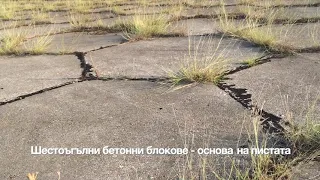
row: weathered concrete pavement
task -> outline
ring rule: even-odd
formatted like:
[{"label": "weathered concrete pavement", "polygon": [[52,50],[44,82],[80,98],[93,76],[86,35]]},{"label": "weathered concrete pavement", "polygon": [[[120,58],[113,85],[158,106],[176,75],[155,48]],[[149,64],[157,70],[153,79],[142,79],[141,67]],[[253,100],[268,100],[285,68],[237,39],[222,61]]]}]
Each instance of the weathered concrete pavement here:
[{"label": "weathered concrete pavement", "polygon": [[[278,19],[302,22],[298,24],[274,24],[258,27],[262,30],[273,32],[280,43],[302,51],[293,55],[272,54],[264,47],[259,47],[249,42],[236,38],[227,37],[220,32],[218,16],[223,12],[218,3],[208,3],[209,8],[186,3],[181,13],[181,20],[173,21],[169,27],[169,32],[186,32],[186,37],[165,37],[136,41],[128,41],[122,32],[108,33],[101,30],[97,32],[80,32],[70,24],[68,11],[63,10],[51,13],[50,24],[30,25],[29,14],[9,20],[1,20],[0,34],[5,34],[11,29],[18,33],[23,31],[26,35],[25,45],[31,44],[39,38],[51,34],[52,41],[44,55],[28,55],[22,56],[6,55],[0,56],[0,180],[15,180],[26,179],[27,173],[39,172],[38,180],[57,180],[59,171],[62,180],[121,179],[175,179],[182,174],[188,160],[192,156],[196,169],[201,159],[194,152],[187,155],[112,155],[108,154],[84,155],[75,154],[71,155],[37,155],[31,154],[31,146],[41,146],[45,148],[102,148],[106,146],[117,148],[146,148],[150,146],[158,148],[185,148],[194,149],[206,147],[215,148],[235,148],[248,145],[247,135],[252,133],[253,107],[264,110],[266,121],[274,118],[281,121],[292,117],[295,122],[304,123],[307,112],[315,123],[320,123],[319,91],[320,87],[320,47],[318,1],[310,0],[295,2],[285,0],[275,6],[280,13]],[[209,83],[173,87],[168,80],[170,72],[178,72],[187,61],[200,59],[203,57],[224,58],[229,71],[224,81],[217,86]],[[116,13],[103,6],[83,15],[91,19],[84,25],[97,28],[97,24],[114,25],[119,19],[130,21],[137,9],[146,14],[159,13],[166,10],[162,3],[155,2],[146,9],[142,9],[132,1],[118,7],[126,13]],[[295,167],[292,176],[297,179],[318,178],[319,162],[311,162],[306,165]],[[226,0],[226,10],[234,15],[238,22],[243,22],[243,13],[247,5],[238,6],[239,0]],[[213,155],[206,157],[214,162],[216,170],[222,172],[228,156]],[[256,1],[254,8],[258,13],[271,5]],[[246,61],[259,60],[259,63],[252,67],[244,65]],[[237,160],[246,162],[247,157],[232,155]],[[175,9],[175,1],[165,1]],[[199,174],[199,169],[193,170]]]},{"label": "weathered concrete pavement", "polygon": [[[149,175],[155,179],[162,179],[173,178],[178,170],[179,156],[175,155],[168,156],[160,155],[31,155],[30,146],[53,147],[94,147],[101,148],[105,146],[114,147],[138,147],[145,148],[149,146],[158,147],[205,147],[203,140],[208,137],[209,146],[236,148],[241,131],[240,127],[244,124],[243,119],[245,111],[243,107],[218,88],[212,85],[202,85],[170,92],[167,86],[152,82],[108,81],[89,81],[71,85],[44,93],[0,107],[1,131],[1,154],[7,154],[0,158],[1,179],[7,179],[11,177],[22,180],[26,173],[37,170],[41,172],[40,179],[56,179],[55,172],[60,171],[63,179],[127,179],[133,175],[146,180]],[[185,142],[192,133],[195,137],[195,143]]]}]

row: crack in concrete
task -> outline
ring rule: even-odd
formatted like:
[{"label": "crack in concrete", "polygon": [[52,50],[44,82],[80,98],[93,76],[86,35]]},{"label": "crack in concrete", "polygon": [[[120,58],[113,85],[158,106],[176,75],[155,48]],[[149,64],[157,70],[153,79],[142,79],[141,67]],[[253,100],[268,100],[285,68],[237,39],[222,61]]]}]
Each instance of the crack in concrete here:
[{"label": "crack in concrete", "polygon": [[260,108],[252,103],[252,95],[247,92],[247,89],[243,88],[238,88],[233,84],[230,85],[222,82],[217,85],[220,89],[227,93],[230,97],[242,105],[242,106],[248,110],[250,110],[253,116],[258,116],[260,117],[260,121],[262,121],[262,126],[264,131],[269,133],[272,134],[274,133],[279,134],[283,133],[284,129],[279,122],[283,119],[282,118],[275,115]]},{"label": "crack in concrete", "polygon": [[271,59],[276,58],[283,58],[288,57],[288,55],[278,54],[269,54],[264,56],[263,56],[259,58],[255,59],[255,64],[253,66],[245,65],[241,65],[237,67],[226,72],[225,71],[225,75],[230,75],[243,70],[248,69],[254,66],[256,66],[269,62],[271,62]]},{"label": "crack in concrete", "polygon": [[75,53],[74,51],[75,57],[76,55],[80,62],[80,67],[82,68],[81,79],[85,80],[89,80],[96,79],[98,76],[98,74],[97,74],[95,69],[91,64],[86,61],[85,56],[86,52],[80,52],[76,51]]},{"label": "crack in concrete", "polygon": [[46,88],[30,93],[22,95],[19,96],[12,99],[0,102],[0,106],[1,106],[11,103],[24,99],[28,97],[29,97],[39,94],[49,91],[60,88],[66,86],[76,83],[84,81],[82,80],[75,80],[77,81],[72,81],[64,83],[59,85]]},{"label": "crack in concrete", "polygon": [[157,82],[170,82],[170,78],[168,77],[161,76],[157,77],[132,77],[124,76],[120,76],[118,77],[101,77],[97,78],[97,80],[106,81],[110,81],[114,80],[119,81],[140,81]]}]

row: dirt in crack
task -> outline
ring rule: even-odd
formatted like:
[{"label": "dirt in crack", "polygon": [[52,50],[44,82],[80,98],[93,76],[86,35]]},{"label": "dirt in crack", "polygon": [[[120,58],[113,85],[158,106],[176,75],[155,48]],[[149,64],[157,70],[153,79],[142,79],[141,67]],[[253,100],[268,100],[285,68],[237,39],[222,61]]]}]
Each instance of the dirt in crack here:
[{"label": "dirt in crack", "polygon": [[259,119],[262,121],[263,130],[268,133],[273,133],[282,134],[284,130],[284,129],[280,124],[281,118],[271,113],[267,112],[262,109],[261,109],[252,103],[252,95],[247,92],[247,89],[243,88],[238,88],[233,84],[230,85],[225,83],[222,83],[218,84],[218,87],[227,93],[235,100],[241,104],[242,106],[251,111],[253,115],[258,115],[262,118]]},{"label": "dirt in crack", "polygon": [[85,54],[87,53],[83,52],[76,52],[74,53],[80,61],[80,66],[82,69],[81,78],[84,80],[90,80],[97,79],[97,73],[95,71],[94,67],[85,60]]}]

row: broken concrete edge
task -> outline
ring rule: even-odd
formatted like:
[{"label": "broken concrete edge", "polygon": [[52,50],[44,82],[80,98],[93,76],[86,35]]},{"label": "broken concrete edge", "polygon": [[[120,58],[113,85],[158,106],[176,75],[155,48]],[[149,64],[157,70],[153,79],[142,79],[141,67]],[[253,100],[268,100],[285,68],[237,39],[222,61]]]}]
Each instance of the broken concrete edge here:
[{"label": "broken concrete edge", "polygon": [[217,87],[224,91],[225,92],[233,99],[239,103],[246,109],[250,111],[253,116],[258,117],[262,123],[261,124],[265,133],[272,134],[283,135],[285,129],[284,128],[280,123],[280,121],[284,120],[282,118],[264,110],[264,109],[253,104],[252,103],[251,94],[248,94],[247,89],[243,88],[236,88],[236,85],[232,84],[227,84],[222,82],[222,83],[217,84]]}]

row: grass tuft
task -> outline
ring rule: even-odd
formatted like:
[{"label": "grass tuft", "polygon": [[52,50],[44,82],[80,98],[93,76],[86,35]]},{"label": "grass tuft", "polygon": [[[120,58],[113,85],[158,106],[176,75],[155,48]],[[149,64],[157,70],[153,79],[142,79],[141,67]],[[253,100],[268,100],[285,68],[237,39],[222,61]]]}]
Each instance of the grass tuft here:
[{"label": "grass tuft", "polygon": [[251,58],[253,59],[248,59],[243,61],[242,64],[250,67],[255,66],[258,62],[257,58]]},{"label": "grass tuft", "polygon": [[48,34],[44,36],[36,37],[34,41],[33,39],[32,41],[27,48],[28,53],[35,55],[37,55],[45,53],[53,39],[53,37],[49,35],[51,33],[48,33]]},{"label": "grass tuft", "polygon": [[212,83],[217,84],[223,79],[224,75],[227,70],[227,58],[223,57],[222,53],[218,54],[217,51],[221,42],[222,38],[221,38],[219,43],[216,48],[212,47],[207,47],[211,42],[210,38],[204,41],[201,38],[198,43],[195,45],[194,49],[191,49],[191,43],[189,40],[189,55],[186,57],[182,66],[178,72],[169,72],[169,76],[174,84],[187,83],[197,82],[201,83],[208,82]]},{"label": "grass tuft", "polygon": [[[273,52],[288,54],[292,54],[294,52],[294,48],[289,45],[282,44],[282,40],[286,35],[287,31],[282,33],[280,39],[273,30],[272,27],[277,16],[278,11],[268,10],[269,14],[256,14],[249,8],[245,19],[241,21],[234,20],[232,17],[230,17],[224,6],[221,7],[222,15],[219,17],[220,21],[220,27],[221,31],[227,34],[253,43],[260,46],[264,47],[270,51]],[[261,24],[265,27],[260,28]]]},{"label": "grass tuft", "polygon": [[170,77],[172,80],[174,84],[187,83],[197,82],[201,83],[206,82],[210,82],[216,84],[218,84],[223,78],[226,70],[222,64],[224,64],[223,59],[219,60],[220,59],[216,59],[211,62],[193,60],[182,67],[178,73],[170,73]]},{"label": "grass tuft", "polygon": [[126,23],[122,24],[125,26],[125,33],[129,39],[147,39],[147,38],[163,36],[168,34],[168,27],[170,24],[167,18],[163,15],[157,15],[153,14],[155,15],[135,15],[132,20],[131,22]]},{"label": "grass tuft", "polygon": [[44,24],[51,23],[51,22],[49,14],[44,11],[44,9],[39,9],[41,10],[34,10],[31,15],[32,15],[32,20],[34,24]]},{"label": "grass tuft", "polygon": [[5,30],[5,32],[4,33],[0,35],[1,39],[0,44],[0,55],[11,54],[19,54],[21,53],[20,46],[26,39],[26,33],[22,31],[9,30]]},{"label": "grass tuft", "polygon": [[309,108],[304,120],[302,124],[298,124],[293,121],[292,117],[288,116],[290,118],[286,119],[289,124],[289,128],[287,128],[286,134],[286,138],[290,141],[293,147],[294,154],[300,156],[304,157],[309,155],[312,154],[316,154],[320,157],[320,124],[316,119],[314,111],[316,106],[319,101],[319,98],[315,100],[313,105]]}]

